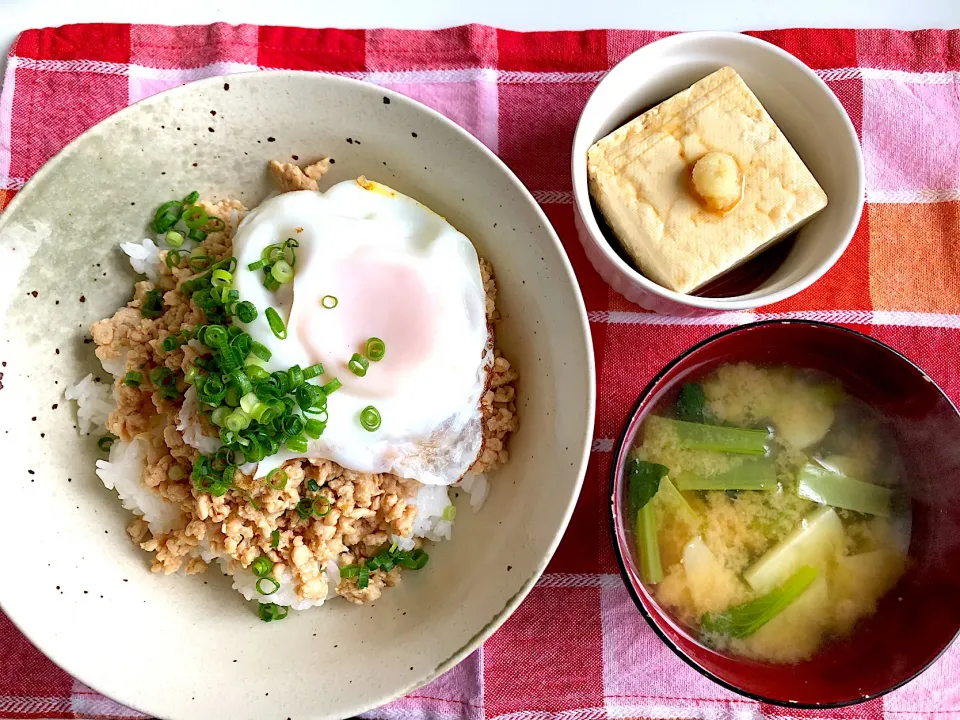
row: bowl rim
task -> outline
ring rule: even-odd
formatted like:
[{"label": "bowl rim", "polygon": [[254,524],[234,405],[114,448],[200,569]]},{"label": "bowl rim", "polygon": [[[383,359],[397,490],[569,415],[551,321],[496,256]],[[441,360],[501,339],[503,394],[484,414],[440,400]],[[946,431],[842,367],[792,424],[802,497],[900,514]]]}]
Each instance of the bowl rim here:
[{"label": "bowl rim", "polygon": [[[850,244],[859,226],[865,201],[865,166],[859,137],[850,117],[833,91],[812,69],[791,53],[773,44],[746,34],[722,31],[697,31],[671,35],[654,41],[636,50],[619,61],[595,87],[581,112],[573,137],[571,161],[573,203],[589,239],[620,276],[633,285],[650,294],[685,307],[716,312],[754,309],[787,299],[811,286],[833,267]],[[604,84],[624,74],[648,54],[677,46],[697,45],[702,40],[717,40],[735,45],[748,45],[781,58],[818,87],[837,113],[846,131],[846,139],[854,150],[857,174],[856,207],[848,227],[829,256],[809,272],[790,285],[769,293],[753,293],[727,298],[703,297],[679,293],[657,284],[629,265],[613,248],[600,229],[591,201],[586,175],[586,151],[596,140],[586,138],[584,118]],[[577,149],[584,144],[582,152]]]},{"label": "bowl rim", "polygon": [[[594,347],[584,297],[568,254],[555,228],[538,202],[512,169],[495,153],[469,132],[448,117],[419,101],[390,88],[346,76],[307,70],[269,69],[216,75],[191,81],[140,99],[98,121],[70,141],[38,168],[0,214],[0,233],[11,222],[17,209],[40,183],[36,182],[56,170],[57,161],[75,151],[78,144],[104,131],[106,126],[120,117],[137,112],[140,106],[149,105],[169,96],[192,91],[198,87],[228,82],[255,82],[254,78],[276,78],[299,76],[321,83],[341,84],[362,93],[375,92],[378,97],[387,96],[395,103],[408,105],[456,133],[460,139],[494,163],[506,180],[531,209],[560,252],[560,262],[568,284],[572,288],[580,326],[585,340],[585,367],[588,377],[586,398],[586,426],[570,498],[559,525],[547,543],[546,552],[520,587],[462,646],[420,678],[404,686],[368,699],[360,698],[344,711],[351,715],[357,715],[396,700],[426,685],[453,668],[479,647],[507,621],[531,591],[548,566],[568,528],[585,481],[595,426],[597,385]],[[69,674],[97,692],[126,706],[149,715],[156,714],[142,704],[134,692],[103,692],[100,680],[90,680],[86,667],[65,666],[56,656],[55,648],[37,644],[28,628],[15,616],[7,614],[8,619],[45,657]]]},{"label": "bowl rim", "polygon": [[628,435],[635,425],[639,412],[657,386],[668,373],[700,349],[726,336],[768,325],[785,325],[808,326],[840,331],[858,342],[865,341],[891,354],[927,379],[955,413],[960,417],[960,411],[943,389],[921,368],[902,353],[883,342],[863,333],[837,324],[803,319],[777,319],[748,323],[724,330],[694,344],[663,367],[641,391],[626,420],[614,446],[608,485],[610,530],[614,554],[621,579],[634,603],[652,630],[681,660],[705,677],[726,689],[753,700],[777,706],[809,710],[842,708],[856,705],[881,697],[902,687],[914,680],[940,659],[960,636],[960,627],[943,647],[923,666],[905,678],[882,690],[846,700],[826,703],[803,703],[773,699],[732,684],[703,667],[676,645],[661,629],[644,604],[627,568],[616,525],[616,503],[615,488],[620,471],[620,458]]}]

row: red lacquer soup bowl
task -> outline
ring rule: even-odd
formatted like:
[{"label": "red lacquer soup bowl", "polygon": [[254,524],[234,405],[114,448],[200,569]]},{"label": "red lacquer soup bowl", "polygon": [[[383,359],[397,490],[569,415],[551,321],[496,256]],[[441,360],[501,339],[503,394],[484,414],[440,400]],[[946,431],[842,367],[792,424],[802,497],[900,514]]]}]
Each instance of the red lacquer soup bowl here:
[{"label": "red lacquer soup bowl", "polygon": [[[719,684],[754,699],[794,707],[825,707],[855,704],[889,692],[916,677],[950,645],[960,629],[960,417],[951,401],[925,373],[902,355],[874,339],[839,326],[803,321],[774,321],[737,327],[704,341],[673,361],[644,389],[614,451],[611,482],[613,540],[623,579],[641,613],[660,637],[687,663]],[[766,664],[710,650],[660,606],[641,582],[631,534],[625,523],[623,470],[637,431],[646,416],[665,403],[673,403],[683,381],[731,362],[784,365],[827,372],[841,381],[847,393],[869,404],[885,415],[909,473],[905,483],[912,502],[912,529],[907,570],[896,587],[882,598],[875,614],[858,622],[851,636],[827,643],[810,660],[788,665]]]}]

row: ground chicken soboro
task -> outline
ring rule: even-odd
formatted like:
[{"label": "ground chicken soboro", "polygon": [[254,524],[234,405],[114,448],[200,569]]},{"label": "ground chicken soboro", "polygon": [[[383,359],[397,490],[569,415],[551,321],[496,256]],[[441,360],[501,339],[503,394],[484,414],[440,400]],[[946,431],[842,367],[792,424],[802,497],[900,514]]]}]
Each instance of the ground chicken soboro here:
[{"label": "ground chicken soboro", "polygon": [[[281,491],[237,471],[234,477],[234,488],[219,498],[195,489],[188,476],[200,452],[184,442],[183,434],[176,426],[186,388],[182,375],[196,358],[210,351],[195,340],[169,353],[160,346],[166,336],[206,322],[205,312],[179,290],[180,283],[199,275],[185,266],[172,269],[163,264],[157,285],[163,292],[163,315],[153,319],[141,317],[140,307],[154,283],[137,282],[133,300],[112,317],[94,324],[92,333],[100,360],[142,373],[143,383],[137,388],[116,382],[117,409],[109,415],[108,429],[127,443],[138,437],[147,441],[147,463],[141,481],[166,499],[180,505],[184,516],[183,527],[166,534],[152,535],[145,520],[133,520],[127,531],[144,550],[155,553],[152,571],[170,573],[183,569],[190,575],[208,569],[199,552],[204,549],[229,559],[230,568],[247,567],[262,553],[274,561],[274,577],[291,574],[299,599],[324,599],[329,589],[323,566],[332,559],[341,566],[362,561],[384,547],[391,535],[410,536],[417,510],[411,502],[421,485],[417,481],[388,474],[357,473],[326,460],[293,460],[282,465],[289,481]],[[472,471],[488,473],[507,461],[506,440],[517,427],[514,384],[517,374],[497,350],[487,389],[480,401],[485,420],[485,444]],[[201,245],[204,254],[216,261],[231,256],[231,237],[247,211],[236,199],[201,203],[208,214],[226,222],[224,231],[211,233]],[[271,162],[270,173],[281,192],[317,188],[317,180],[327,171],[326,159],[303,169],[288,163]],[[336,593],[356,604],[376,600],[384,588],[398,584],[401,570],[398,566],[387,573],[375,569],[366,588],[358,589],[354,579],[340,580]],[[331,508],[325,516],[302,519],[295,508],[313,479]],[[174,400],[164,399],[150,381],[150,372],[161,365],[177,373],[179,396]],[[496,289],[490,264],[480,261],[490,329],[498,318],[495,305]],[[204,416],[205,430],[215,436],[215,429]],[[273,532],[279,532],[277,547],[271,547]]]}]

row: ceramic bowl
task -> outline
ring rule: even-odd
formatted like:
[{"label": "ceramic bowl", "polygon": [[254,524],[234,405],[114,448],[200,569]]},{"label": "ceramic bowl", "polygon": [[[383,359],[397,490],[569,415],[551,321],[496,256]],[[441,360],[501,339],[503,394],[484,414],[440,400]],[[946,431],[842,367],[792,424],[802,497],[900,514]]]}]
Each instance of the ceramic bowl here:
[{"label": "ceramic bowl", "polygon": [[[659,313],[688,316],[755,308],[786,299],[813,284],[836,262],[853,237],[861,214],[865,193],[864,167],[856,130],[837,98],[814,72],[790,54],[764,41],[736,33],[700,32],[671,36],[647,45],[624,59],[600,82],[584,108],[575,133],[572,154],[572,180],[578,235],[588,257],[605,281],[631,301]],[[693,296],[666,289],[643,276],[625,259],[589,195],[585,155],[592,144],[645,111],[723,66],[733,66],[753,91],[827,193],[829,205],[791,240],[787,240],[728,274],[721,286],[716,284]]]},{"label": "ceramic bowl", "polygon": [[[743,326],[711,337],[674,360],[644,389],[614,451],[611,481],[613,538],[622,576],[637,606],[659,636],[687,663],[722,686],[757,700],[792,707],[835,707],[863,702],[901,686],[922,672],[951,644],[960,629],[960,542],[960,451],[948,440],[960,434],[960,414],[942,390],[912,362],[879,341],[839,326],[803,321],[774,321]],[[709,372],[721,364],[741,362],[779,364],[822,371],[839,379],[847,392],[885,414],[909,473],[907,488],[912,504],[912,525],[907,570],[896,587],[881,599],[876,614],[859,622],[850,636],[826,646],[810,660],[790,665],[765,664],[714,651],[706,646],[659,605],[640,579],[631,536],[625,525],[623,469],[642,420],[659,407],[674,402],[685,377]]]},{"label": "ceramic bowl", "polygon": [[[582,297],[559,240],[530,194],[494,155],[455,124],[417,102],[367,84],[327,75],[291,72],[263,72],[202,81],[148,99],[111,117],[77,139],[36,174],[0,217],[0,249],[3,253],[0,431],[8,515],[0,526],[0,545],[18,553],[16,576],[0,588],[0,605],[29,639],[61,667],[107,696],[154,716],[166,718],[344,718],[415,689],[465,658],[511,614],[546,566],[571,515],[587,462],[594,412],[593,352]],[[89,325],[128,302],[135,278],[117,244],[142,238],[157,204],[195,189],[205,197],[235,196],[252,207],[271,190],[265,169],[268,159],[312,161],[327,154],[336,160],[323,186],[365,174],[425,203],[471,238],[498,273],[499,345],[519,370],[518,409],[522,429],[510,440],[511,463],[490,478],[491,492],[481,512],[472,513],[463,496],[452,539],[430,548],[431,564],[368,607],[338,601],[267,625],[215,569],[196,577],[151,575],[148,555],[135,547],[124,531],[131,517],[94,474],[97,438],[77,435],[75,407],[62,392],[89,372],[102,374],[87,338]]]}]

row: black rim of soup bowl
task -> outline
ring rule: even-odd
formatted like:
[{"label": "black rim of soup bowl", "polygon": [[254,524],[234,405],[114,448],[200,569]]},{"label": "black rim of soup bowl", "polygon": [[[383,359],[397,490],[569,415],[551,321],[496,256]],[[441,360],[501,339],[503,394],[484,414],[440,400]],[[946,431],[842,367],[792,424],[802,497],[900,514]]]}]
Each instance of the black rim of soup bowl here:
[{"label": "black rim of soup bowl", "polygon": [[754,322],[733,327],[715,334],[693,345],[663,367],[641,391],[626,420],[613,450],[609,484],[610,509],[609,513],[611,537],[615,556],[622,580],[636,606],[648,624],[660,639],[683,661],[702,675],[722,687],[753,700],[777,706],[811,710],[850,707],[881,697],[904,686],[922,674],[942,657],[960,635],[960,629],[930,661],[914,673],[890,687],[877,692],[842,701],[827,703],[801,703],[773,699],[750,691],[724,680],[700,665],[683,651],[662,631],[644,605],[627,569],[624,552],[619,543],[616,522],[616,503],[615,488],[620,469],[619,459],[641,408],[657,386],[669,372],[695,352],[721,338],[767,325],[793,325],[817,327],[840,331],[860,340],[868,342],[895,356],[913,370],[926,378],[957,415],[960,411],[938,384],[914,362],[900,352],[873,337],[837,324],[802,319],[784,319]]}]

